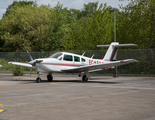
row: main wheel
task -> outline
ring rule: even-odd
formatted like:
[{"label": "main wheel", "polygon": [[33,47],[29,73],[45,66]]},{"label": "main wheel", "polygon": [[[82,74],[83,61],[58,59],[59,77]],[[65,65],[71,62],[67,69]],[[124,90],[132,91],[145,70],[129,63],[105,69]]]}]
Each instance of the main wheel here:
[{"label": "main wheel", "polygon": [[41,78],[39,76],[36,80],[37,83],[40,83],[41,82]]},{"label": "main wheel", "polygon": [[82,78],[83,82],[87,82],[88,80],[87,76],[85,75],[84,74]]},{"label": "main wheel", "polygon": [[47,79],[50,83],[53,79],[53,76],[50,74],[48,76],[47,74]]}]

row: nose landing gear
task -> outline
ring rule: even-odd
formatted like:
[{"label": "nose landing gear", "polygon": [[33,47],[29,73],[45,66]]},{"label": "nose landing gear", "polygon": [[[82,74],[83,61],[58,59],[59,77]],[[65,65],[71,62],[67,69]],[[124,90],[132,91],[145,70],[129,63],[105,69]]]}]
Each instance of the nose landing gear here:
[{"label": "nose landing gear", "polygon": [[37,75],[38,73],[38,78],[36,80],[37,83],[40,83],[41,81],[40,75],[38,71]]}]

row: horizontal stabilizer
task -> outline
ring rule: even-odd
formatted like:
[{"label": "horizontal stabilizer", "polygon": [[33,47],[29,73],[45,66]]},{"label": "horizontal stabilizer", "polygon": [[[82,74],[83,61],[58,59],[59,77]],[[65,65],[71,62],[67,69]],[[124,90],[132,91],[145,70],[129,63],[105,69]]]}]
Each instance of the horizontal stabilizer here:
[{"label": "horizontal stabilizer", "polygon": [[109,47],[111,45],[97,45],[97,47]]},{"label": "horizontal stabilizer", "polygon": [[[121,47],[134,46],[138,46],[135,44],[117,44],[119,45],[115,44],[117,45],[112,45],[112,46],[117,47]],[[111,45],[97,45],[97,47],[109,47]]]}]

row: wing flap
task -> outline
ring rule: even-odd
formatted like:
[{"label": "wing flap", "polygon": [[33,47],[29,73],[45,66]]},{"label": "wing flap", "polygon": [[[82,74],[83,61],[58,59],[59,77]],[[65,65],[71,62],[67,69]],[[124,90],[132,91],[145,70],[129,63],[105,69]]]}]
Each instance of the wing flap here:
[{"label": "wing flap", "polygon": [[137,60],[133,59],[125,59],[127,60],[113,61],[107,63],[94,65],[89,66],[91,65],[76,68],[70,69],[63,69],[60,71],[65,72],[74,73],[78,72],[82,72],[86,70],[89,71],[100,69],[110,68],[110,67],[123,65],[135,62],[139,62]]},{"label": "wing flap", "polygon": [[30,67],[31,69],[32,65],[26,63],[14,62],[8,62],[8,64],[19,65],[17,66],[29,67]]}]

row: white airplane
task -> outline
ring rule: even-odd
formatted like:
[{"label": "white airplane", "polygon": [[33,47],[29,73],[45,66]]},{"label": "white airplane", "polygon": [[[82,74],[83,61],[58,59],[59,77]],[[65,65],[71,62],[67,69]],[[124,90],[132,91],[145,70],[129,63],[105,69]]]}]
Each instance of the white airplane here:
[{"label": "white airplane", "polygon": [[[117,51],[118,47],[131,46],[137,46],[134,44],[120,44],[116,42],[113,42],[109,45],[99,45],[96,47],[109,47],[103,59],[94,59],[92,58],[93,56],[91,58],[83,56],[85,55],[79,55],[71,53],[65,52],[58,52],[54,54],[47,58],[41,58],[33,60],[33,59],[28,51],[27,52],[31,60],[29,63],[11,62],[7,62],[10,64],[27,67],[34,68],[37,72],[38,76],[36,80],[37,83],[40,83],[41,81],[40,75],[43,74],[47,74],[47,79],[48,81],[52,81],[53,79],[52,73],[58,72],[59,73],[79,73],[79,76],[81,76],[81,73],[85,73],[84,74],[82,78],[83,81],[87,81],[90,77],[89,72],[103,70],[103,69],[112,68],[115,66],[118,66],[127,64],[135,62],[139,62],[138,61],[134,59],[130,59],[114,61],[115,60],[116,60]],[[31,71],[32,73],[32,68]]]}]

